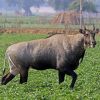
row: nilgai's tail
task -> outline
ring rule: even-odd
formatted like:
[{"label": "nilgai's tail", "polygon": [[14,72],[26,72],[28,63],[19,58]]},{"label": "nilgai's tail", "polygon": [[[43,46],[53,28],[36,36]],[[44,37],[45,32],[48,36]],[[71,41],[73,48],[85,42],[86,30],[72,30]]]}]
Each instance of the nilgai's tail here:
[{"label": "nilgai's tail", "polygon": [[3,77],[6,71],[6,61],[9,65],[10,68],[11,64],[14,66],[15,66],[15,65],[10,56],[6,51],[5,55],[3,67],[2,71],[2,75]]},{"label": "nilgai's tail", "polygon": [[2,71],[2,75],[3,77],[6,71],[6,64],[7,56],[5,52],[4,62]]}]

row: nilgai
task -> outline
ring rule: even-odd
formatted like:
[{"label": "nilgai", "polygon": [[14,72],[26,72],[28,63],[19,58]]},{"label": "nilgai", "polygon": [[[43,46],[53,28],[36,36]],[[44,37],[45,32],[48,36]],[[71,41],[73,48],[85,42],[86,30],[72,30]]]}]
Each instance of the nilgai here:
[{"label": "nilgai", "polygon": [[48,38],[44,39],[34,40],[26,42],[22,42],[9,46],[6,52],[6,56],[10,65],[10,72],[2,77],[1,81],[2,82],[0,83],[5,85],[10,81],[18,74],[20,74],[20,82],[21,84],[25,82],[27,82],[28,75],[28,71],[30,67],[38,70],[53,69],[54,69],[58,70],[59,82],[60,83],[62,83],[64,80],[65,74],[69,75],[72,77],[72,81],[70,87],[71,88],[73,88],[77,78],[77,74],[73,71],[78,67],[80,60],[82,60],[83,59],[86,47],[95,47],[96,43],[95,38],[95,32],[96,34],[99,30],[94,28],[92,31],[85,28],[86,29],[80,29],[78,33],[78,34],[73,35],[61,34],[56,34]]}]

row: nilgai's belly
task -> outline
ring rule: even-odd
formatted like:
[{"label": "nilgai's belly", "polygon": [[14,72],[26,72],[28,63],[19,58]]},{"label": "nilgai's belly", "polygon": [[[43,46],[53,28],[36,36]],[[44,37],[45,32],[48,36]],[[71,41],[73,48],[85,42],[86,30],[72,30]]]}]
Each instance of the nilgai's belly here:
[{"label": "nilgai's belly", "polygon": [[42,56],[36,57],[32,65],[31,64],[32,68],[39,70],[50,69],[50,68],[55,69],[56,67],[56,61],[55,57],[51,56],[47,56],[49,55],[45,56]]},{"label": "nilgai's belly", "polygon": [[55,65],[56,66],[54,62],[49,60],[39,60],[38,58],[38,60],[34,62],[31,66],[32,66],[32,68],[39,70],[43,70],[53,68],[51,69],[55,69]]}]

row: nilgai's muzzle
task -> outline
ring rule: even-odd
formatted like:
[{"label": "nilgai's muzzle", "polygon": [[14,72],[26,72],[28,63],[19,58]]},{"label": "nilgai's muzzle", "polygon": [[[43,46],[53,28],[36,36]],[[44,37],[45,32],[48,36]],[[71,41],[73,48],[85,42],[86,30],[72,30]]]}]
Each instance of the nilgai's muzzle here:
[{"label": "nilgai's muzzle", "polygon": [[90,46],[93,48],[96,46],[96,41],[93,41]]}]

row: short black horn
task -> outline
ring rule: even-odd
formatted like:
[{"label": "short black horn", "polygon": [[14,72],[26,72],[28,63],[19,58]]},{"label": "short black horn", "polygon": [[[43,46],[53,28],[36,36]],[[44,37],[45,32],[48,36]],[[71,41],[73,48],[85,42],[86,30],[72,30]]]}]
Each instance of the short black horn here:
[{"label": "short black horn", "polygon": [[95,30],[95,25],[93,23],[93,30]]},{"label": "short black horn", "polygon": [[86,30],[86,26],[84,26],[84,30]]}]

